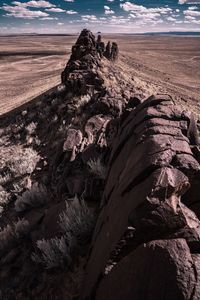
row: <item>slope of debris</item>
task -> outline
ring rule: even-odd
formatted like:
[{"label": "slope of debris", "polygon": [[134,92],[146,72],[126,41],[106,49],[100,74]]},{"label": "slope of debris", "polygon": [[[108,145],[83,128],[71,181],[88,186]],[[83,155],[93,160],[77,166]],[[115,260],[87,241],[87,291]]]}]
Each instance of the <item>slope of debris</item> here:
[{"label": "slope of debris", "polygon": [[107,74],[108,70],[114,70],[114,64],[118,57],[118,45],[114,43],[105,45],[100,36],[96,40],[94,34],[84,29],[72,49],[72,54],[61,76],[61,84],[33,101],[0,118],[0,211],[1,215],[0,220],[0,300],[51,299],[67,300],[72,299],[163,299],[199,299],[199,216],[200,218],[198,185],[199,179],[199,136],[194,117],[176,107],[172,99],[165,95],[153,96],[144,101],[145,91],[133,86],[131,81],[126,82],[120,74]]}]

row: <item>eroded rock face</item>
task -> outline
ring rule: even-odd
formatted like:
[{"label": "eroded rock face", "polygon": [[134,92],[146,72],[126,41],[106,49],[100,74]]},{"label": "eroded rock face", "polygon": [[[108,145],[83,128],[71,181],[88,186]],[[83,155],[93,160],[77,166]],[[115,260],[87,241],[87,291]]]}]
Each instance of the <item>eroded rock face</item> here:
[{"label": "eroded rock face", "polygon": [[104,55],[108,59],[114,61],[118,58],[119,49],[117,43],[112,43],[112,45],[109,49],[109,54],[107,46],[105,51],[105,46],[101,39],[100,34],[96,41],[95,37],[90,30],[84,29],[81,33],[76,43],[72,48],[72,53],[70,59],[67,64],[65,69],[62,73],[61,78],[62,83],[64,83],[67,89],[68,89],[77,95],[81,95],[86,94],[89,90],[91,86],[94,86],[95,90],[100,91],[102,88],[103,81],[98,74],[97,70],[101,63],[100,60]]},{"label": "eroded rock face", "polygon": [[200,166],[192,151],[193,145],[198,141],[196,128],[194,120],[180,110],[169,96],[164,95],[152,96],[142,103],[137,103],[136,107],[123,117],[111,151],[109,166],[109,172],[101,204],[101,211],[94,234],[83,287],[81,299],[146,299],[196,299],[194,292],[198,294],[198,280],[196,276],[195,266],[196,262],[193,258],[193,254],[199,251],[199,236],[200,222],[196,215],[200,213],[197,209],[189,210],[198,197],[196,182],[200,180]]},{"label": "eroded rock face", "polygon": [[170,299],[190,299],[196,284],[195,272],[193,267],[194,263],[187,244],[184,239],[172,239],[168,240],[157,240],[141,245],[135,250],[129,254],[119,262],[103,280],[97,290],[95,299],[113,300],[114,299],[119,300],[123,299],[130,300],[134,299],[139,300]]}]

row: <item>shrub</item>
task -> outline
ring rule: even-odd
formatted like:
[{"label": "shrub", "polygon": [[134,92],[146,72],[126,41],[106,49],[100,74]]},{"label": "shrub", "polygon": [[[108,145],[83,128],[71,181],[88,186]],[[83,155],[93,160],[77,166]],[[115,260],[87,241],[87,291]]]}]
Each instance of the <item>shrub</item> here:
[{"label": "shrub", "polygon": [[3,175],[0,175],[0,183],[1,185],[6,183],[11,180],[11,174],[7,173]]},{"label": "shrub", "polygon": [[10,194],[0,185],[0,206],[7,204],[9,199]]},{"label": "shrub", "polygon": [[18,196],[18,197],[15,203],[15,210],[19,212],[23,211],[28,210],[35,207],[39,207],[43,205],[48,202],[47,190],[45,186],[43,185],[35,183],[30,190],[25,191],[22,195],[23,196]]},{"label": "shrub", "polygon": [[5,251],[14,243],[28,233],[29,229],[29,224],[27,220],[23,219],[18,219],[17,221],[13,223],[8,225],[2,229],[0,229],[0,251]]},{"label": "shrub", "polygon": [[94,216],[87,207],[83,200],[79,201],[79,200],[76,196],[69,204],[66,200],[66,210],[59,215],[59,223],[62,233],[61,239],[57,237],[47,240],[41,240],[37,241],[37,246],[39,250],[38,254],[34,253],[32,256],[32,260],[43,265],[48,269],[58,267],[62,267],[67,264],[69,267],[72,261],[72,255],[75,250],[79,251],[81,246],[87,243],[91,237],[92,233],[95,223],[95,218]]},{"label": "shrub", "polygon": [[88,208],[83,200],[80,200],[76,197],[74,197],[72,201],[68,202],[66,200],[66,210],[59,215],[59,224],[64,234],[65,234],[72,239],[75,239],[77,245],[79,245],[86,241],[91,237],[95,222],[95,220],[94,216]]},{"label": "shrub", "polygon": [[7,249],[10,244],[15,238],[15,231],[14,231],[12,226],[11,225],[7,225],[7,226],[0,230],[0,251]]},{"label": "shrub", "polygon": [[17,238],[21,238],[22,237],[29,232],[29,222],[26,220],[22,218],[23,219],[18,219],[18,220],[15,224],[14,222],[14,227],[15,235]]},{"label": "shrub", "polygon": [[99,158],[96,160],[91,160],[88,162],[88,166],[89,166],[92,173],[103,179],[107,178],[106,177],[107,170],[106,168],[101,161],[101,159]]},{"label": "shrub", "polygon": [[60,238],[56,237],[48,240],[42,239],[43,240],[38,240],[36,244],[39,250],[39,254],[33,253],[32,256],[32,260],[45,266],[45,268],[49,269],[57,267],[63,267],[66,263],[68,266],[71,262],[70,248],[66,243],[65,237],[63,236]]},{"label": "shrub", "polygon": [[10,156],[10,160],[6,162],[7,167],[11,170],[12,173],[17,175],[18,176],[20,175],[31,174],[34,170],[36,166],[36,165],[40,158],[36,151],[35,151],[31,148],[27,148],[23,149],[18,147],[18,149],[16,146],[16,149],[13,149],[13,154],[14,155]]}]

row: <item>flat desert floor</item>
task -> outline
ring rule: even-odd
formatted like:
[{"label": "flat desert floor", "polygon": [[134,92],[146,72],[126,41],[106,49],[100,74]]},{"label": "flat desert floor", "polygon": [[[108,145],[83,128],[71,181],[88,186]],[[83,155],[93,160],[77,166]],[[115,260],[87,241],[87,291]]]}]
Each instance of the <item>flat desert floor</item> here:
[{"label": "flat desert floor", "polygon": [[[120,57],[115,67],[123,73],[124,78],[136,78],[136,83],[144,88],[149,89],[149,93],[161,92],[170,94],[185,107],[190,109],[198,115],[200,114],[200,37],[160,36],[147,36],[113,35],[103,37],[104,41],[114,40],[118,43],[120,50]],[[0,69],[1,73],[0,82],[0,115],[32,99],[40,94],[56,85],[60,83],[60,75],[69,57],[72,46],[76,40],[77,36],[20,36],[16,37],[0,37]]]}]

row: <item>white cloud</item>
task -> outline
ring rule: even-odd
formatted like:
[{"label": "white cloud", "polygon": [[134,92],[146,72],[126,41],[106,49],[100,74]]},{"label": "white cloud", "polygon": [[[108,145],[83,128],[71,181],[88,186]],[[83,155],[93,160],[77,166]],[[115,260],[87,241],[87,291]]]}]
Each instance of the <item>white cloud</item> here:
[{"label": "white cloud", "polygon": [[23,2],[15,1],[11,3],[18,6],[28,7],[41,8],[45,8],[54,7],[56,6],[48,1],[38,0],[40,1],[33,1]]},{"label": "white cloud", "polygon": [[[172,14],[173,10],[169,7],[165,6],[166,7],[148,8],[142,5],[138,5],[128,1],[124,3],[119,4],[121,5],[119,6],[125,11],[130,12],[129,16],[135,20],[135,24],[143,25],[148,23],[151,25],[160,24],[158,23],[163,23],[163,16],[170,17],[169,14]],[[169,18],[168,22],[170,20]]]},{"label": "white cloud", "polygon": [[31,10],[27,7],[42,8],[50,8],[56,6],[47,1],[33,1],[23,2],[15,1],[11,3],[14,5],[9,5],[5,4],[0,8],[8,13],[5,14],[5,16],[11,17],[28,19],[41,18],[50,18],[49,14],[46,12],[45,12],[38,10]]},{"label": "white cloud", "polygon": [[167,17],[167,20],[172,22],[176,21],[176,19],[172,17]]},{"label": "white cloud", "polygon": [[48,8],[50,9],[46,9],[46,11],[53,12],[64,12],[66,11],[60,8]]},{"label": "white cloud", "polygon": [[200,20],[193,20],[192,23],[195,24],[199,25],[200,24]]},{"label": "white cloud", "polygon": [[186,10],[182,13],[184,13],[184,15],[188,16],[192,16],[196,17],[200,16],[200,11],[188,10]]},{"label": "white cloud", "polygon": [[56,17],[43,17],[39,19],[43,20],[58,20],[58,18]]},{"label": "white cloud", "polygon": [[98,18],[94,15],[82,15],[81,17],[83,21],[96,21],[97,19]]},{"label": "white cloud", "polygon": [[187,10],[195,10],[199,8],[196,6],[191,6],[187,8],[189,9]]},{"label": "white cloud", "polygon": [[123,10],[128,12],[129,11],[133,12],[148,13],[155,13],[166,14],[173,11],[172,10],[172,9],[168,7],[164,7],[150,8],[146,8],[145,6],[141,5],[137,5],[130,2],[126,2],[122,4],[120,4],[120,6]]},{"label": "white cloud", "polygon": [[200,4],[200,0],[193,0],[195,1],[189,0],[179,0],[179,2],[177,3],[182,4]]},{"label": "white cloud", "polygon": [[50,14],[40,11],[31,11],[25,8],[23,9],[25,10],[19,11],[14,11],[10,10],[7,14],[6,12],[6,16],[11,17],[19,18],[30,19],[45,17],[48,17],[49,15]]},{"label": "white cloud", "polygon": [[73,15],[79,13],[76,11],[72,10],[68,10],[67,9],[66,14]]},{"label": "white cloud", "polygon": [[112,10],[105,10],[105,15],[108,15],[116,13]]},{"label": "white cloud", "polygon": [[195,20],[195,17],[189,16],[185,16],[185,19],[190,20]]},{"label": "white cloud", "polygon": [[105,5],[104,8],[105,12],[104,10],[105,14],[106,15],[110,15],[115,13],[110,7]]}]

